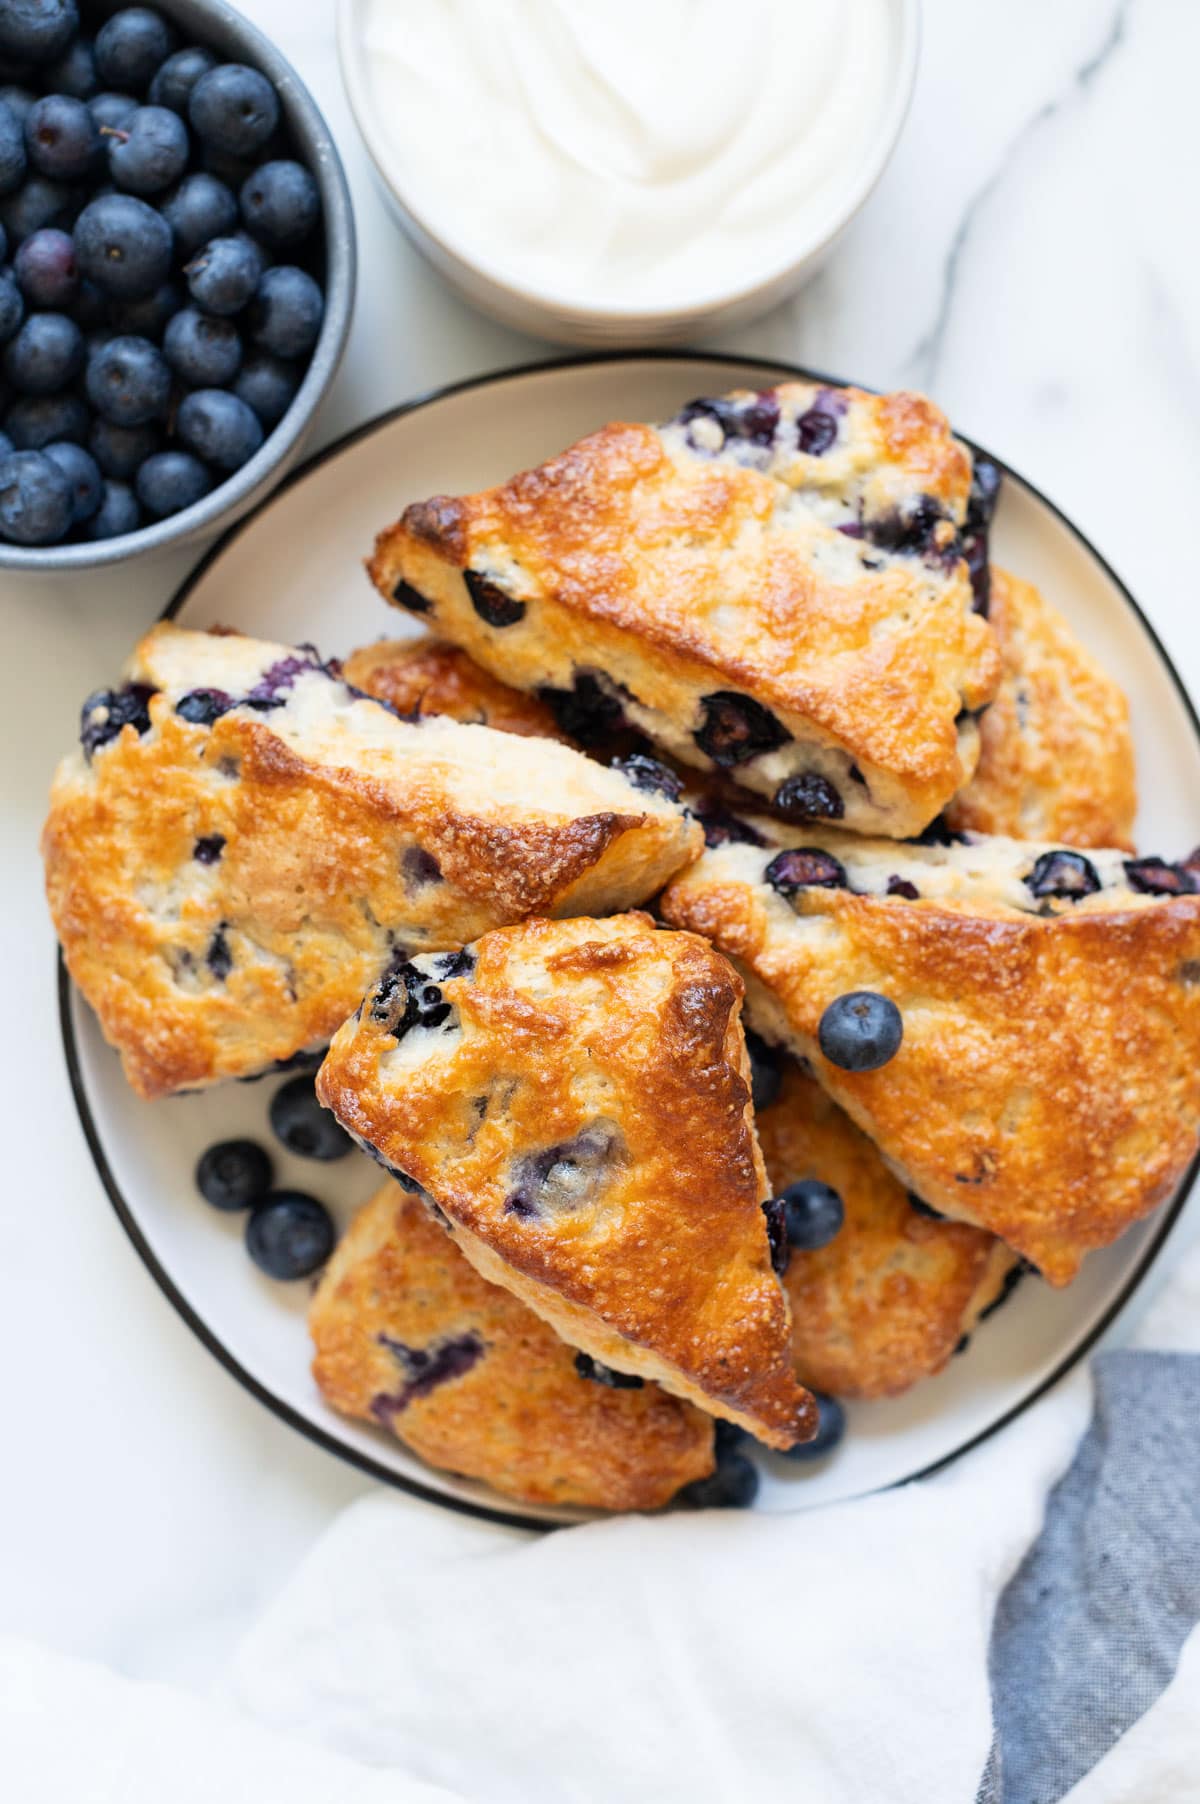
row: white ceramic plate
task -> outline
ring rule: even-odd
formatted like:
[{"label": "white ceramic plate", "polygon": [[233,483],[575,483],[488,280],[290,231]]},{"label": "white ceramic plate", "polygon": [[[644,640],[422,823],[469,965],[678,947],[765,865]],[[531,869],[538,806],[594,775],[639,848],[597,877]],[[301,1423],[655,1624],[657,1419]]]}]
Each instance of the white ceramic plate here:
[{"label": "white ceramic plate", "polygon": [[[479,488],[536,463],[609,418],[668,418],[686,399],[744,384],[756,387],[795,371],[751,361],[656,353],[542,366],[450,389],[388,416],[320,455],[211,552],[172,606],[179,622],[200,628],[221,622],[269,639],[314,641],[325,655],[344,654],[363,641],[410,631],[403,616],[380,603],[361,567],[375,533],[415,497]],[[76,1096],[97,1165],[125,1227],[159,1283],[207,1345],[248,1388],[295,1426],[377,1476],[458,1507],[527,1522],[575,1519],[573,1513],[512,1508],[484,1486],[430,1470],[384,1432],[342,1419],[324,1405],[311,1379],[304,1318],[309,1286],[275,1284],[258,1274],[239,1244],[243,1221],[214,1212],[193,1191],[196,1156],[213,1140],[243,1133],[270,1141],[265,1108],[277,1078],[147,1105],[132,1096],[87,1007],[63,985],[63,1028]],[[833,1457],[808,1469],[763,1455],[759,1508],[784,1512],[880,1489],[952,1459],[1034,1401],[1107,1327],[1156,1257],[1188,1186],[1173,1203],[1089,1262],[1066,1293],[1028,1280],[942,1375],[897,1401],[851,1406],[846,1440]],[[1009,473],[993,539],[995,558],[1044,589],[1106,666],[1120,673],[1131,698],[1142,795],[1139,844],[1177,856],[1200,838],[1200,726],[1164,653],[1128,593],[1082,536],[1040,494]],[[380,1182],[377,1168],[357,1153],[331,1166],[278,1157],[280,1180],[322,1197],[343,1222]]]}]

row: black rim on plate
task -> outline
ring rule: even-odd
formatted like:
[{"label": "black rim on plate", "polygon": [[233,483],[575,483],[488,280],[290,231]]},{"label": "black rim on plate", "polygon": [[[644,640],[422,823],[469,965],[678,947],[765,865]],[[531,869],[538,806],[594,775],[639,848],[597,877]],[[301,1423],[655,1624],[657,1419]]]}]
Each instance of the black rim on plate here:
[{"label": "black rim on plate", "polygon": [[[244,1368],[188,1302],[153,1252],[110,1166],[86,1090],[72,1012],[72,986],[60,952],[58,959],[59,1016],[69,1081],[89,1151],[119,1221],[157,1286],[206,1348],[250,1394],[303,1436],[374,1478],[445,1508],[508,1526],[544,1531],[566,1525],[453,1495],[401,1473],[344,1442],[292,1408]],[[548,359],[466,379],[429,390],[353,429],[299,464],[273,492],[220,536],[176,591],[160,617],[172,619],[231,543],[251,528],[289,490],[355,444],[409,414],[467,392],[533,376],[608,363],[673,362],[760,371],[766,376],[848,387],[844,379],[777,360],[748,356],[665,349],[587,354]],[[1173,1198],[1158,1211],[1152,1235],[1131,1273],[1100,1317],[1054,1368],[1012,1407],[949,1453],[894,1483],[907,1484],[938,1472],[1002,1430],[1055,1386],[1090,1350],[1114,1322],[1158,1258],[1200,1171],[1200,1152],[1185,1173]],[[1164,644],[1125,583],[1088,538],[1056,504],[1025,477],[965,435],[958,434],[973,452],[987,456],[1009,478],[1029,492],[1077,541],[1114,586],[1144,632],[1181,701],[1199,746],[1200,717]]]}]

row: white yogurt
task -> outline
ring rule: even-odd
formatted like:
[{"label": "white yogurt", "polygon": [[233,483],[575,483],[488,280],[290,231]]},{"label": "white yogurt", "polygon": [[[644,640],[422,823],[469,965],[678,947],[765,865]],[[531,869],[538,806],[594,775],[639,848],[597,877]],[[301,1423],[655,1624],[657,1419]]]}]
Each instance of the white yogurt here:
[{"label": "white yogurt", "polygon": [[663,307],[694,302],[763,280],[840,224],[874,157],[896,79],[900,12],[893,0],[364,0],[364,58],[373,108],[395,180],[415,215],[454,252],[501,282],[532,287],[567,306]]}]

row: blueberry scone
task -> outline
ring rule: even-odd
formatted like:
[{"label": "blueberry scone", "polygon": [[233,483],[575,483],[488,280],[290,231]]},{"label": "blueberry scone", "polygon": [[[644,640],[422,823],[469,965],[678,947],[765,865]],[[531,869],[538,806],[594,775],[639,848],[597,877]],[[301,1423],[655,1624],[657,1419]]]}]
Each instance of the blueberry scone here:
[{"label": "blueberry scone", "polygon": [[388,1429],[432,1465],[489,1482],[498,1492],[524,1502],[618,1510],[654,1509],[667,1503],[682,1486],[713,1471],[713,1423],[709,1417],[655,1385],[615,1374],[572,1349],[514,1295],[480,1277],[421,1201],[390,1181],[357,1215],[322,1277],[308,1317],[316,1354],[312,1372],[332,1407]]},{"label": "blueberry scone", "polygon": [[748,1063],[740,1021],[741,983],[725,961],[695,936],[658,931],[648,917],[628,914],[603,920],[533,921],[490,934],[460,953],[423,957],[395,968],[335,1037],[317,1079],[318,1094],[341,1122],[387,1169],[427,1195],[480,1275],[509,1289],[571,1344],[608,1367],[647,1379],[782,1448],[809,1436],[816,1408],[791,1375],[788,1306],[773,1266],[764,1203],[767,1188],[749,1101]]},{"label": "blueberry scone", "polygon": [[804,1385],[845,1398],[892,1397],[940,1371],[980,1319],[998,1305],[1021,1270],[1017,1257],[994,1236],[963,1223],[935,1219],[909,1196],[872,1144],[816,1083],[788,1059],[776,1100],[758,1112],[757,1125],[769,1179],[776,1193],[807,1179],[831,1187],[841,1199],[846,1215],[834,1239],[812,1250],[794,1247],[783,1279],[792,1304],[794,1361],[797,1376]]},{"label": "blueberry scone", "polygon": [[144,1098],[251,1074],[323,1045],[393,958],[415,948],[450,947],[529,913],[606,912],[649,897],[702,843],[699,828],[663,796],[649,794],[569,748],[440,718],[411,723],[353,692],[312,653],[232,635],[212,635],[159,626],[138,647],[122,687],[93,695],[84,706],[80,749],[56,774],[43,842],[50,907],[69,970],[121,1055],[131,1084]]},{"label": "blueberry scone", "polygon": [[1200,1095],[1200,863],[1128,858],[1117,850],[1083,852],[970,834],[948,844],[908,845],[812,830],[784,849],[729,840],[668,887],[661,906],[671,924],[704,934],[735,962],[747,982],[747,1018],[763,1037],[808,1060],[816,1078],[875,1142],[903,1184],[939,1212],[996,1233],[1059,1286],[1071,1280],[1088,1250],[1107,1244],[1172,1193],[1196,1152]]},{"label": "blueberry scone", "polygon": [[549,705],[494,678],[457,646],[427,635],[414,638],[382,641],[355,650],[343,663],[345,682],[395,709],[400,714],[415,718],[438,715],[528,737],[563,739]]},{"label": "blueberry scone", "polygon": [[626,723],[686,763],[734,775],[787,818],[838,820],[854,830],[900,837],[919,832],[970,778],[979,754],[977,711],[989,701],[1001,676],[997,649],[987,619],[987,530],[999,481],[994,465],[973,462],[939,410],[921,396],[793,384],[693,402],[667,425],[610,424],[543,465],[485,493],[416,503],[378,539],[369,572],[383,594],[462,646],[494,675],[547,701],[570,737],[584,741]]},{"label": "blueberry scone", "polygon": [[1077,641],[1064,620],[1031,585],[993,567],[990,618],[1000,646],[1004,674],[998,692],[980,721],[981,757],[972,782],[946,809],[950,826],[1034,840],[1058,840],[1077,847],[1131,847],[1136,803],[1135,763],[1126,697]]}]

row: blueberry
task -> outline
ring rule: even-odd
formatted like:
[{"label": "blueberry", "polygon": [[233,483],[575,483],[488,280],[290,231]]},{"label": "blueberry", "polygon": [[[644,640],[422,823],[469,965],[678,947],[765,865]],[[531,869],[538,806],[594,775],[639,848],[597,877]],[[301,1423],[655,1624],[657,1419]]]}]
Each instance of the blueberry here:
[{"label": "blueberry", "polygon": [[694,812],[702,825],[706,846],[712,848],[731,843],[740,843],[763,847],[768,844],[767,840],[755,829],[730,811],[707,799],[702,799],[694,805]]},{"label": "blueberry", "polygon": [[71,230],[79,204],[79,190],[35,173],[14,193],[9,194],[0,206],[0,220],[12,241],[18,243],[42,228],[51,226]]},{"label": "blueberry", "polygon": [[263,255],[252,240],[243,235],[220,237],[209,241],[186,266],[184,272],[192,299],[209,313],[226,316],[240,312],[255,295],[263,274]]},{"label": "blueberry", "polygon": [[96,37],[94,51],[98,76],[109,86],[137,94],[145,92],[155,74],[174,48],[174,32],[160,14],[148,7],[131,6],[114,13],[100,29]]},{"label": "blueberry", "polygon": [[132,490],[124,482],[109,480],[104,483],[100,507],[85,529],[84,535],[88,540],[97,541],[121,537],[137,531],[141,524],[141,513]]},{"label": "blueberry", "polygon": [[791,1250],[789,1242],[787,1217],[782,1200],[778,1198],[767,1198],[761,1205],[766,1224],[768,1243],[772,1268],[779,1275],[785,1273],[789,1265]]},{"label": "blueberry", "polygon": [[692,1481],[677,1493],[677,1503],[696,1509],[721,1508],[748,1508],[754,1503],[759,1487],[759,1475],[753,1463],[744,1453],[719,1449],[716,1469],[709,1477]]},{"label": "blueberry", "polygon": [[27,162],[22,121],[9,103],[0,100],[0,195],[9,194],[19,187],[25,175]]},{"label": "blueberry", "polygon": [[952,527],[947,531],[947,516],[941,503],[933,496],[918,496],[897,509],[864,522],[863,533],[872,544],[891,553],[925,557],[939,563],[958,558],[957,536]]},{"label": "blueberry", "polygon": [[272,1162],[267,1152],[254,1141],[241,1139],[219,1142],[209,1147],[201,1156],[195,1169],[195,1182],[203,1198],[218,1210],[233,1212],[250,1207],[268,1192],[273,1181]]},{"label": "blueberry", "polygon": [[151,424],[128,427],[116,425],[102,417],[95,417],[87,434],[88,447],[103,475],[108,478],[123,481],[133,478],[142,462],[160,448],[160,438],[157,428]]},{"label": "blueberry", "polygon": [[231,63],[219,65],[201,76],[192,88],[188,103],[188,117],[194,131],[204,144],[216,151],[238,158],[252,157],[264,147],[276,128],[279,118],[278,100],[271,84],[261,73],[243,65]]},{"label": "blueberry", "polygon": [[282,1280],[295,1280],[311,1275],[325,1263],[333,1249],[336,1237],[332,1219],[323,1205],[311,1197],[297,1191],[282,1190],[270,1192],[253,1209],[246,1224],[245,1243],[252,1260],[268,1276]]},{"label": "blueberry", "polygon": [[916,886],[910,881],[892,873],[887,880],[886,893],[889,897],[896,897],[908,900],[918,900],[920,893]]},{"label": "blueberry", "polygon": [[805,888],[841,889],[849,887],[845,869],[835,856],[818,848],[794,848],[780,852],[766,865],[763,878],[782,896],[789,896]]},{"label": "blueberry", "polygon": [[97,94],[99,86],[92,44],[86,38],[76,37],[68,45],[64,51],[45,72],[45,84],[47,91],[87,100]]},{"label": "blueberry", "polygon": [[692,735],[697,746],[720,768],[733,768],[758,756],[777,749],[792,737],[771,712],[752,698],[732,691],[717,691],[702,697],[703,723]]},{"label": "blueberry", "polygon": [[283,250],[297,246],[311,233],[320,215],[319,191],[311,173],[300,163],[290,160],[277,160],[265,163],[251,174],[241,186],[239,200],[242,216],[249,230],[272,250]]},{"label": "blueberry", "polygon": [[594,1200],[607,1184],[614,1160],[622,1151],[620,1130],[602,1118],[586,1125],[568,1139],[512,1161],[511,1188],[505,1198],[504,1212],[526,1219],[569,1213]]},{"label": "blueberry", "polygon": [[89,358],[86,375],[87,395],[97,412],[117,426],[139,426],[165,414],[171,388],[170,370],[158,349],[147,340],[136,336],[121,336],[111,340]]},{"label": "blueberry", "polygon": [[284,417],[300,385],[301,373],[296,366],[268,353],[259,353],[245,362],[233,386],[233,392],[256,413],[265,430],[269,431]]},{"label": "blueberry", "polygon": [[191,90],[200,78],[216,65],[216,58],[208,50],[198,46],[191,46],[169,55],[155,74],[150,84],[148,98],[153,105],[168,108],[182,117],[186,117]]},{"label": "blueberry", "polygon": [[189,141],[186,127],[178,114],[164,107],[149,105],[137,109],[124,127],[110,133],[107,138],[108,166],[114,181],[124,190],[144,195],[161,193],[177,181],[186,167],[189,155]]},{"label": "blueberry", "polygon": [[116,738],[127,725],[132,725],[140,736],[150,729],[149,701],[155,692],[145,684],[128,684],[119,689],[96,691],[86,699],[81,710],[80,741],[86,757],[90,760],[96,751]]},{"label": "blueberry", "polygon": [[176,450],[159,451],[148,457],[137,472],[135,488],[138,499],[147,514],[156,519],[172,515],[194,504],[213,488],[213,478],[203,463],[188,453]]},{"label": "blueberry", "polygon": [[619,1371],[604,1364],[581,1351],[575,1353],[574,1363],[576,1372],[581,1378],[593,1381],[612,1389],[642,1389],[645,1381],[639,1376]]},{"label": "blueberry", "polygon": [[95,282],[105,294],[126,300],[151,295],[168,278],[172,253],[172,231],[165,218],[141,200],[131,195],[112,193],[93,200],[80,214],[74,229],[76,253],[81,273]]},{"label": "blueberry", "polygon": [[917,835],[910,838],[906,843],[930,847],[938,846],[947,847],[957,844],[967,844],[971,841],[966,833],[950,828],[942,815],[938,815]]},{"label": "blueberry", "polygon": [[844,1207],[842,1199],[835,1189],[817,1179],[803,1179],[788,1185],[780,1194],[779,1200],[785,1213],[788,1238],[793,1249],[812,1252],[830,1243],[840,1231],[844,1222]]},{"label": "blueberry", "polygon": [[12,543],[27,546],[50,545],[62,539],[72,524],[72,495],[70,485],[61,470],[44,453],[35,451],[15,451],[0,463],[0,536]]},{"label": "blueberry", "polygon": [[219,862],[227,842],[225,836],[218,833],[197,837],[193,847],[193,859],[204,866],[212,866]]},{"label": "blueberry", "polygon": [[841,819],[844,814],[844,805],[841,795],[831,781],[816,772],[807,772],[786,779],[775,792],[773,803],[775,810],[786,818],[792,820]]},{"label": "blueberry", "polygon": [[48,444],[44,454],[57,465],[70,484],[72,500],[72,524],[80,524],[90,519],[98,512],[102,499],[103,485],[100,471],[91,455],[80,445],[70,442]]},{"label": "blueberry", "polygon": [[22,323],[25,313],[24,301],[16,282],[5,272],[0,275],[0,344],[6,343],[16,334]]},{"label": "blueberry", "polygon": [[234,324],[230,320],[212,317],[193,307],[187,307],[176,313],[167,326],[163,342],[163,353],[172,370],[189,386],[202,388],[225,387],[237,375],[242,359],[241,339]]},{"label": "blueberry", "polygon": [[3,367],[6,378],[19,393],[30,395],[55,394],[64,388],[81,369],[84,356],[83,338],[78,326],[66,314],[45,312],[30,315],[4,349]]},{"label": "blueberry", "polygon": [[824,1011],[818,1029],[820,1050],[831,1064],[850,1072],[873,1071],[888,1063],[900,1048],[903,1032],[902,1018],[891,998],[866,990],[847,993],[835,999]]},{"label": "blueberry", "polygon": [[351,1151],[353,1143],[332,1114],[320,1105],[311,1076],[300,1076],[283,1085],[272,1098],[269,1113],[272,1130],[287,1149],[298,1156],[326,1161],[339,1159]]},{"label": "blueberry", "polygon": [[974,457],[966,517],[966,524],[969,529],[985,531],[990,527],[995,513],[1002,484],[1002,472],[993,461],[981,455]]},{"label": "blueberry", "polygon": [[81,398],[69,391],[57,395],[20,398],[13,403],[5,417],[5,428],[17,449],[42,451],[50,444],[65,442],[83,444],[88,434],[89,412]]},{"label": "blueberry", "polygon": [[1101,889],[1100,879],[1091,861],[1077,851],[1055,850],[1040,855],[1024,883],[1035,898],[1056,898],[1078,900]]},{"label": "blueberry", "polygon": [[623,759],[614,759],[612,768],[620,771],[634,787],[646,793],[659,795],[674,802],[679,801],[683,788],[682,779],[671,769],[652,757],[637,752]]},{"label": "blueberry", "polygon": [[765,447],[773,441],[780,417],[778,401],[770,391],[765,391],[748,401],[734,401],[724,397],[698,399],[687,404],[677,417],[678,423],[686,426],[697,420],[703,421],[710,430],[714,425],[721,433],[720,443],[710,446],[707,441],[689,433],[690,441],[699,448],[714,450],[723,448],[727,442],[741,440]]},{"label": "blueberry", "polygon": [[783,1080],[778,1053],[748,1027],[745,1031],[745,1042],[751,1070],[751,1097],[754,1110],[758,1112],[767,1109],[777,1098]]},{"label": "blueberry", "polygon": [[212,175],[201,171],[185,176],[170,196],[161,203],[161,212],[173,231],[177,256],[185,262],[212,239],[229,235],[235,230],[238,220],[237,202],[232,188]]},{"label": "blueberry", "polygon": [[[24,168],[24,151],[23,128],[24,122],[37,97],[34,92],[9,80],[0,86],[0,106],[6,106],[12,113],[21,128],[21,148],[22,168]],[[4,192],[1,184],[0,192]]]},{"label": "blueberry", "polygon": [[83,101],[63,95],[51,94],[36,101],[24,123],[27,158],[32,167],[50,179],[69,183],[86,178],[96,162],[101,148],[100,136],[89,108]]},{"label": "blueberry", "polygon": [[176,429],[181,442],[204,461],[220,470],[228,472],[240,468],[259,448],[263,439],[262,427],[251,409],[234,395],[219,389],[210,388],[194,391],[185,397],[178,410]]},{"label": "blueberry", "polygon": [[223,691],[212,689],[197,689],[184,695],[176,705],[175,712],[181,718],[190,723],[208,727],[234,706],[232,698]]},{"label": "blueberry", "polygon": [[153,340],[161,339],[168,323],[183,305],[183,296],[175,282],[167,281],[149,294],[138,298],[114,300],[108,304],[108,321],[116,335],[132,335]]},{"label": "blueberry", "polygon": [[78,292],[79,278],[73,239],[69,234],[55,228],[44,228],[29,237],[19,246],[14,261],[14,278],[29,307],[44,309],[65,309],[70,307]]},{"label": "blueberry", "polygon": [[[624,727],[625,721],[621,703],[608,683],[591,672],[580,670],[574,674],[570,690],[541,686],[535,693],[550,709],[561,732],[583,746],[596,747]],[[419,596],[420,607],[406,593],[402,598],[405,604],[418,612],[427,612],[430,604]]]},{"label": "blueberry", "polygon": [[10,456],[17,447],[7,433],[0,429],[0,461]]},{"label": "blueberry", "polygon": [[798,451],[809,456],[822,456],[837,438],[839,428],[837,419],[830,413],[815,405],[798,418],[796,422]]},{"label": "blueberry", "polygon": [[815,1460],[829,1454],[843,1439],[845,1431],[845,1415],[841,1404],[833,1397],[814,1391],[813,1395],[819,1410],[818,1424],[815,1436],[809,1441],[795,1445],[784,1453],[785,1458],[798,1462]]},{"label": "blueberry", "polygon": [[[321,290],[311,276],[296,268],[285,265],[268,269],[262,277],[251,313],[251,335],[257,345],[281,357],[301,356],[311,350],[319,335],[324,308]],[[524,606],[506,597],[506,607]]]},{"label": "blueberry", "polygon": [[90,113],[97,128],[102,132],[106,129],[115,130],[124,129],[138,108],[138,101],[131,95],[119,92],[105,91],[94,96],[88,103]]},{"label": "blueberry", "polygon": [[50,62],[63,51],[80,26],[76,0],[5,0],[0,9],[0,55],[34,63]]},{"label": "blueberry", "polygon": [[1125,861],[1124,867],[1128,884],[1137,892],[1156,895],[1193,894],[1198,886],[1189,871],[1182,866],[1169,863],[1157,857],[1146,857]]}]

